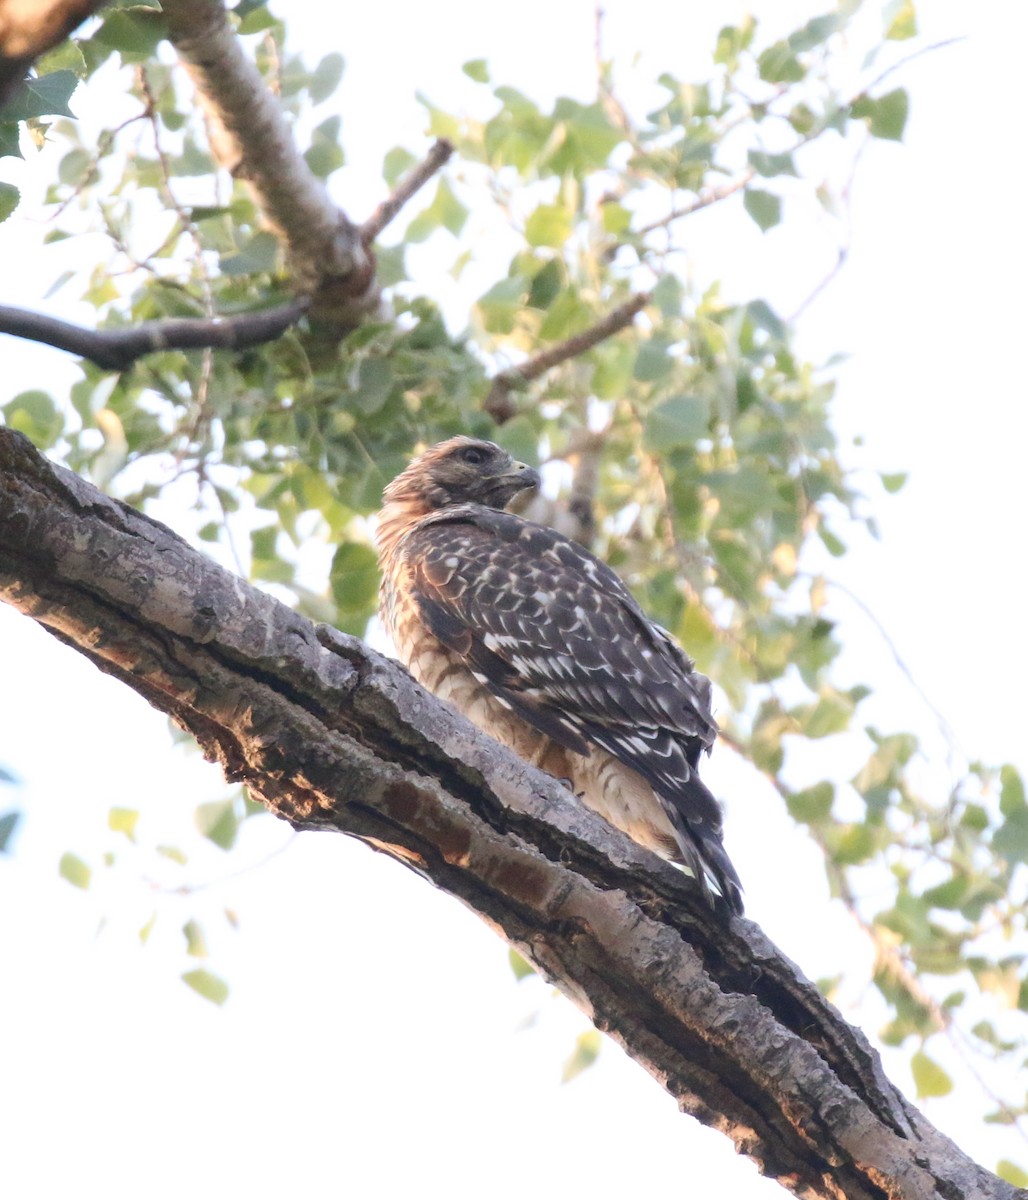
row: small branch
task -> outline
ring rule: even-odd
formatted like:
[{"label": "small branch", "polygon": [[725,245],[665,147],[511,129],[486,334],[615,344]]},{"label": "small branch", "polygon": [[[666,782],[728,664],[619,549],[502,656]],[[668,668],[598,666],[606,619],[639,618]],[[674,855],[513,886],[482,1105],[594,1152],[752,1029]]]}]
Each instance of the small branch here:
[{"label": "small branch", "polygon": [[434,143],[424,160],[411,169],[400,181],[392,194],[379,204],[370,216],[359,228],[359,234],[364,246],[370,245],[421,187],[445,164],[454,152],[454,145],[447,139],[441,138]]},{"label": "small branch", "polygon": [[310,306],[310,300],[299,298],[279,306],[224,318],[200,319],[172,319],[148,322],[126,329],[91,330],[45,315],[14,307],[0,306],[0,333],[37,341],[80,356],[107,370],[123,370],[145,355],[164,350],[210,348],[238,350],[272,341],[303,316]]},{"label": "small branch", "polygon": [[859,97],[867,94],[895,72],[904,68],[912,62],[923,56],[952,46],[968,40],[968,35],[959,35],[920,47],[908,55],[902,57],[886,68],[866,85],[850,104],[855,102]]},{"label": "small branch", "polygon": [[651,300],[651,293],[636,293],[631,299],[612,311],[594,325],[551,348],[541,352],[520,365],[503,371],[494,378],[484,405],[485,410],[499,425],[513,417],[516,410],[510,394],[563,362],[581,355],[631,324],[635,317]]},{"label": "small branch", "polygon": [[661,228],[666,227],[675,221],[688,216],[702,209],[724,200],[743,189],[753,180],[755,173],[753,169],[746,169],[735,179],[720,187],[705,187],[700,190],[693,201],[681,208],[673,208],[669,214],[638,229],[629,231],[633,237],[642,237]]}]

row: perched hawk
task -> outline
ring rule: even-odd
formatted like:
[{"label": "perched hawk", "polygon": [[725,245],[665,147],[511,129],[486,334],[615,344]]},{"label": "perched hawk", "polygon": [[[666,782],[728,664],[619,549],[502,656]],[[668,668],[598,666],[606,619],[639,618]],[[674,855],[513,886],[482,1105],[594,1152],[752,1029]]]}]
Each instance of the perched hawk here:
[{"label": "perched hawk", "polygon": [[487,732],[557,778],[568,779],[582,802],[641,844],[687,867],[711,899],[711,883],[731,911],[742,912],[741,883],[723,847],[721,807],[697,776],[699,757],[710,749],[718,731],[710,710],[710,685],[667,632],[649,620],[617,575],[585,549],[553,530],[503,511],[515,494],[538,485],[539,474],[492,443],[459,436],[428,449],[386,488],[378,526],[379,560],[383,575],[381,616],[399,654],[416,679]]}]

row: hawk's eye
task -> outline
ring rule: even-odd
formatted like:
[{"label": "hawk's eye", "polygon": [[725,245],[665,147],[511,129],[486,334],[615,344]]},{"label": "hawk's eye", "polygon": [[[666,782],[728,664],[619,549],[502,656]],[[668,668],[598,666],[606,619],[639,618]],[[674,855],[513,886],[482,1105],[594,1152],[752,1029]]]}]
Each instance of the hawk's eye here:
[{"label": "hawk's eye", "polygon": [[490,451],[484,447],[472,445],[462,448],[459,453],[459,456],[462,461],[471,465],[482,465],[488,461],[491,456]]}]

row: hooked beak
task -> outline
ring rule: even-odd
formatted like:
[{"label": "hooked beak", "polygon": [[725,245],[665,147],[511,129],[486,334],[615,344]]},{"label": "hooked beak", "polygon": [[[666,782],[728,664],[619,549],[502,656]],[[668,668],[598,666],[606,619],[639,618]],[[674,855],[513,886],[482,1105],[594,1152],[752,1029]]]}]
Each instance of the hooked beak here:
[{"label": "hooked beak", "polygon": [[519,493],[537,488],[541,481],[539,472],[522,462],[514,461],[509,469],[494,478],[489,488],[489,496],[487,503],[498,508],[505,508]]},{"label": "hooked beak", "polygon": [[516,484],[516,491],[539,488],[541,481],[540,473],[523,462],[515,461],[512,465],[511,471],[506,476],[512,486]]}]

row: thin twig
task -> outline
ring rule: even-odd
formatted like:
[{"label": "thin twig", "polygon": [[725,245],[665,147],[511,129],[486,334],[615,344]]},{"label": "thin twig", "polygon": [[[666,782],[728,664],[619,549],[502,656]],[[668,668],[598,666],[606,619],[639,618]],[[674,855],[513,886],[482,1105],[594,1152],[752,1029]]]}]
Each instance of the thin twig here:
[{"label": "thin twig", "polygon": [[755,170],[748,168],[735,179],[720,187],[708,187],[700,189],[693,201],[680,208],[675,208],[666,216],[631,232],[633,237],[641,237],[669,225],[673,222],[726,199],[746,187],[755,178]]},{"label": "thin twig", "polygon": [[923,46],[893,63],[868,83],[851,103],[882,83],[887,77],[906,66],[918,58],[928,54],[968,40],[968,35],[959,35]]},{"label": "thin twig", "polygon": [[146,322],[127,329],[90,330],[49,316],[10,306],[0,306],[0,332],[46,344],[86,358],[105,370],[123,370],[143,356],[164,350],[213,348],[238,350],[272,341],[303,316],[311,303],[307,298],[298,298],[276,307],[239,314],[231,317],[207,319],[171,319]]},{"label": "thin twig", "polygon": [[613,310],[595,324],[549,349],[541,352],[518,366],[507,369],[495,377],[484,405],[485,410],[500,425],[514,415],[515,409],[510,393],[542,375],[554,367],[587,351],[631,324],[635,317],[651,300],[651,293],[637,293],[626,302]]},{"label": "thin twig", "polygon": [[[967,759],[957,740],[955,733],[944,715],[920,684],[884,624],[871,607],[857,594],[845,584],[835,579],[825,578],[825,584],[843,595],[858,608],[871,623],[884,644],[897,667],[933,717],[946,744]],[[797,577],[814,581],[816,577],[811,573],[797,571]]]},{"label": "thin twig", "polygon": [[440,138],[433,145],[424,159],[403,176],[391,194],[379,204],[370,216],[359,228],[359,236],[366,246],[373,242],[418,190],[445,164],[454,152],[454,146],[448,139]]}]

